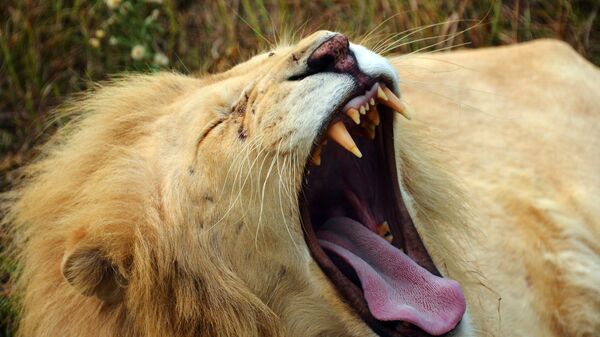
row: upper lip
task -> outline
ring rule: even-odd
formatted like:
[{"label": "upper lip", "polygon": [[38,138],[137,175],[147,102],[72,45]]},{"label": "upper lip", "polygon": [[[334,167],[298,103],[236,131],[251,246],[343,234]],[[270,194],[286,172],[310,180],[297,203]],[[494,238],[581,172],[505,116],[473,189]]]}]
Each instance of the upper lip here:
[{"label": "upper lip", "polygon": [[[351,120],[353,124],[361,124],[362,120],[366,119],[377,127],[380,123],[380,114],[376,109],[375,105],[379,103],[395,111],[406,118],[411,119],[410,115],[406,106],[388,86],[383,80],[379,81],[374,81],[369,89],[363,92],[355,93],[346,100],[343,106],[330,116],[319,133],[317,139],[323,139],[326,132],[328,137],[349,151],[360,157],[360,150],[355,147],[351,142],[342,140],[341,136],[337,137],[335,136],[340,133],[333,130],[337,126],[341,129],[345,129],[345,126],[342,128],[344,120]],[[313,147],[311,154],[315,154],[319,155],[319,147],[322,142],[318,140]],[[372,106],[373,111],[370,111]]]}]

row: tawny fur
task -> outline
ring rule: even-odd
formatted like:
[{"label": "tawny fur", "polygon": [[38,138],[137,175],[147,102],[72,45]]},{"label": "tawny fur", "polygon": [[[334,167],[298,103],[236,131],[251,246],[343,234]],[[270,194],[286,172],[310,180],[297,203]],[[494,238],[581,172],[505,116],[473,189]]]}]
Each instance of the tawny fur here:
[{"label": "tawny fur", "polygon": [[[423,124],[436,128],[435,137],[449,155],[447,164],[462,181],[476,218],[469,226],[477,229],[475,237],[462,257],[473,262],[472,271],[482,276],[480,285],[465,286],[474,324],[482,336],[600,336],[600,188],[600,72],[562,41],[542,40],[521,45],[423,56],[396,57],[391,60],[398,70],[405,99],[414,111],[416,126]],[[434,253],[438,246],[429,244],[428,248]]]},{"label": "tawny fur", "polygon": [[[313,261],[304,243],[297,210],[302,171],[311,143],[294,142],[294,123],[286,123],[285,86],[272,77],[293,72],[294,60],[302,61],[321,36],[313,35],[295,46],[278,48],[273,57],[264,54],[225,73],[198,79],[172,74],[128,77],[108,83],[63,109],[74,119],[46,145],[40,158],[27,167],[25,181],[14,190],[15,201],[9,213],[23,269],[18,281],[23,307],[19,334],[24,337],[70,336],[374,336],[348,308]],[[551,165],[512,165],[531,154],[516,146],[503,148],[515,159],[508,163],[493,156],[484,160],[468,150],[473,148],[492,156],[476,137],[489,124],[452,125],[433,101],[426,91],[420,94],[407,83],[406,99],[415,109],[416,121],[395,121],[397,163],[409,208],[427,248],[442,273],[459,281],[467,294],[471,316],[478,335],[513,336],[539,331],[539,336],[591,336],[598,331],[598,241],[598,178],[588,176],[598,162],[580,153],[579,162],[553,173]],[[581,184],[570,193],[548,190],[557,185],[522,180],[498,181],[491,179],[531,167],[568,185],[573,174],[580,174]],[[584,94],[579,90],[564,96],[566,101],[590,97],[588,120],[598,125],[599,93]],[[453,149],[450,163],[427,130],[431,124],[445,128],[442,147]],[[588,154],[599,148],[582,135],[570,137],[564,149],[586,147]],[[553,44],[522,48],[524,54],[564,52],[564,47]],[[491,50],[475,56],[483,66],[499,64]],[[597,75],[597,70],[569,55],[567,68],[587,67]],[[505,101],[494,95],[485,107],[493,111]],[[465,195],[454,183],[453,174],[467,181]],[[410,63],[419,60],[396,60],[401,77]],[[468,84],[478,83],[481,73],[463,75]],[[590,84],[594,79],[577,73],[573,78]],[[494,129],[502,142],[514,135]],[[517,109],[527,98],[522,96],[511,101]],[[90,275],[90,265],[106,267]],[[532,129],[540,120],[525,118]],[[463,102],[466,98],[452,96],[453,102]],[[492,72],[482,79],[494,80]],[[510,68],[502,74],[510,78]],[[584,167],[573,173],[573,166]]]}]

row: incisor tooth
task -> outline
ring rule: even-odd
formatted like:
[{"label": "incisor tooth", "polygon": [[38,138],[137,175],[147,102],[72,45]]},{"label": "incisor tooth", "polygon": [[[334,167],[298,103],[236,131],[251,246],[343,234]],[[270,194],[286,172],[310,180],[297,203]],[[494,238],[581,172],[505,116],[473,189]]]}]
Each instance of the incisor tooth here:
[{"label": "incisor tooth", "polygon": [[362,154],[356,145],[354,141],[342,121],[339,121],[329,127],[328,132],[327,130],[328,137],[337,143],[345,149],[354,154],[356,157],[361,158]]},{"label": "incisor tooth", "polygon": [[349,108],[346,112],[346,115],[352,119],[356,124],[360,124],[360,116],[359,111],[353,108]]},{"label": "incisor tooth", "polygon": [[401,101],[389,88],[385,87],[384,86],[383,90],[385,94],[388,98],[388,100],[383,100],[382,103],[383,104],[391,108],[402,115],[410,121],[411,117],[408,112],[406,106]]},{"label": "incisor tooth", "polygon": [[369,111],[370,110],[370,106],[368,102],[364,105],[366,111]]},{"label": "incisor tooth", "polygon": [[364,115],[366,112],[365,108],[363,107],[365,106],[361,106],[359,112],[360,110],[360,114]]},{"label": "incisor tooth", "polygon": [[380,116],[375,106],[373,106],[373,107],[366,116],[375,126],[378,126],[380,123]]},{"label": "incisor tooth", "polygon": [[374,106],[375,104],[374,98],[371,98],[369,103],[370,103],[371,106]]}]

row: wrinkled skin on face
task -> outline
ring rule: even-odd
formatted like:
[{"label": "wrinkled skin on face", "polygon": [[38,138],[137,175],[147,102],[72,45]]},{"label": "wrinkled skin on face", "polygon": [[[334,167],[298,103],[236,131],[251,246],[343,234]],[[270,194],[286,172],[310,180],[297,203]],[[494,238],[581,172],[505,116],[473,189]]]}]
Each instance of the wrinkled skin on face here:
[{"label": "wrinkled skin on face", "polygon": [[[18,190],[10,215],[18,236],[23,270],[20,282],[24,308],[20,331],[23,336],[373,336],[374,332],[346,304],[312,258],[304,240],[298,208],[304,169],[315,142],[335,111],[362,89],[354,76],[345,72],[309,69],[308,61],[314,50],[336,34],[331,32],[318,32],[291,46],[282,47],[255,57],[224,73],[197,78],[168,74],[127,78],[101,88],[85,99],[72,103],[67,112],[81,115],[45,147],[44,155],[27,169],[28,178]],[[384,59],[361,46],[350,45],[361,73],[385,81],[392,90],[399,91],[395,72]],[[457,328],[456,336],[470,336],[466,328]]]}]

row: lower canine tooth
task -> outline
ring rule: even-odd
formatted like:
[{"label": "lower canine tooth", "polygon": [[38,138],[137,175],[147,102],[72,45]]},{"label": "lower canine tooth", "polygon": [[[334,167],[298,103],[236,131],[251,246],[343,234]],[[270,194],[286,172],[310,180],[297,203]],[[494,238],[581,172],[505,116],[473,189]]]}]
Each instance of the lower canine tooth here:
[{"label": "lower canine tooth", "polygon": [[391,243],[393,239],[393,235],[391,233],[388,222],[386,221],[385,221],[379,225],[378,228],[378,234],[390,243]]},{"label": "lower canine tooth", "polygon": [[385,94],[388,98],[388,100],[382,100],[381,103],[391,108],[402,115],[407,119],[410,120],[411,118],[410,114],[409,114],[405,105],[389,88],[383,86],[383,90]]},{"label": "lower canine tooth", "polygon": [[357,157],[361,159],[362,154],[356,145],[354,141],[342,121],[339,121],[334,124],[330,126],[327,132],[328,137],[353,154]]},{"label": "lower canine tooth", "polygon": [[360,116],[359,111],[353,108],[351,108],[346,111],[346,115],[350,117],[356,124],[360,124]]}]

